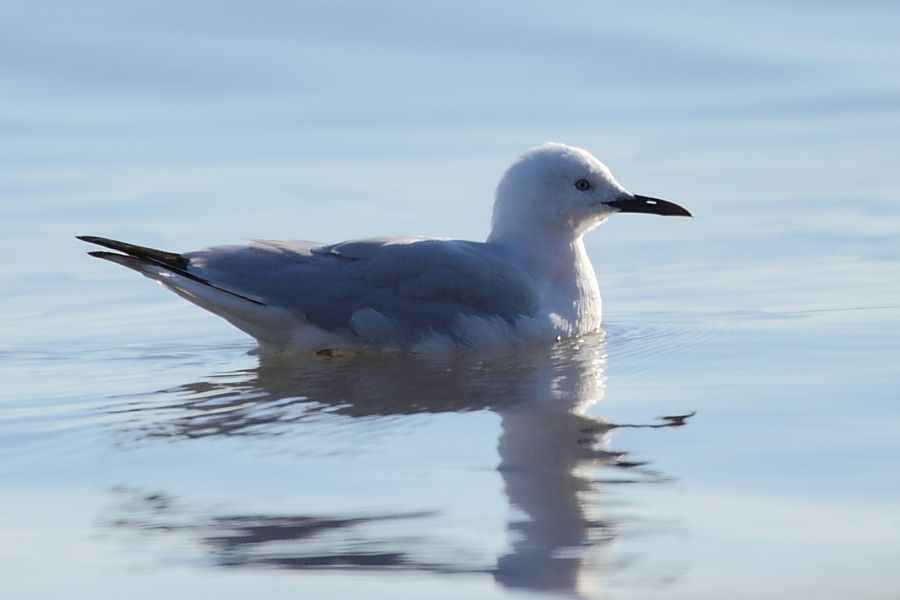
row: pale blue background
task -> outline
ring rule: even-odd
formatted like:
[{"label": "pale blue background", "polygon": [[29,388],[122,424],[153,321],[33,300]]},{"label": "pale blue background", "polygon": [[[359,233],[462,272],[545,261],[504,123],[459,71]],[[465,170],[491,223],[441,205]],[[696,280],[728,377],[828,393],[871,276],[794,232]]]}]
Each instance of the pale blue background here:
[{"label": "pale blue background", "polygon": [[[585,574],[596,596],[614,598],[895,598],[899,588],[900,520],[898,390],[900,386],[900,168],[900,8],[893,2],[495,3],[233,2],[4,2],[0,5],[0,312],[0,450],[0,589],[3,597],[288,597],[483,598],[521,595],[484,573],[446,575],[410,570],[220,569],[190,526],[168,535],[149,532],[147,522],[199,522],[226,511],[342,515],[433,510],[433,517],[379,525],[372,538],[417,540],[414,553],[448,563],[463,555],[480,567],[491,564],[511,544],[510,513],[496,469],[499,419],[488,410],[358,418],[323,413],[311,421],[276,423],[265,401],[235,409],[259,423],[252,436],[165,437],[212,381],[254,382],[250,339],[129,272],[86,257],[74,234],[106,235],[175,251],[257,237],[333,240],[380,234],[419,234],[481,239],[487,232],[493,185],[519,152],[550,139],[586,147],[603,159],[629,190],[678,202],[694,211],[694,220],[621,215],[586,241],[605,295],[607,334],[606,396],[590,412],[615,422],[649,422],[661,415],[698,410],[686,428],[617,431],[611,445],[651,464],[664,481],[630,486],[603,485],[588,508],[622,515],[623,534]],[[127,499],[140,494],[166,494],[186,509],[149,517]],[[145,528],[112,524],[132,512]],[[231,399],[260,393],[231,390]]]}]

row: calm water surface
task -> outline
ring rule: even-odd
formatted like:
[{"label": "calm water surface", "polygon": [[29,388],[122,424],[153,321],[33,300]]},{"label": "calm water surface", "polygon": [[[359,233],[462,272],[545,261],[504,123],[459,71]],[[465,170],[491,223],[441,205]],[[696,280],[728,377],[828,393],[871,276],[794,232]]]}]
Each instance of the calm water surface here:
[{"label": "calm water surface", "polygon": [[[894,3],[757,3],[752,6],[566,3],[540,8],[504,3],[430,7],[401,2],[382,8],[350,3],[3,3],[0,70],[0,286],[0,595],[4,598],[210,597],[331,598],[898,598],[900,545],[900,207],[900,76],[899,11]],[[630,190],[677,201],[694,211],[694,220],[621,215],[587,239],[604,293],[606,332],[592,338],[495,355],[461,356],[257,357],[251,339],[134,274],[88,258],[74,234],[99,234],[177,250],[256,237],[337,240],[379,234],[417,234],[479,239],[487,233],[492,188],[503,169],[523,150],[549,139],[585,146],[602,158]]]}]

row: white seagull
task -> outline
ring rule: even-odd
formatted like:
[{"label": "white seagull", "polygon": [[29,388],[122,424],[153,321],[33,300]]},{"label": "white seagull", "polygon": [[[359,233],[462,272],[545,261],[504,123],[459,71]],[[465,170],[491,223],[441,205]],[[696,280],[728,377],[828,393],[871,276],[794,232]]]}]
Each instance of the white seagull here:
[{"label": "white seagull", "polygon": [[327,245],[316,242],[256,240],[247,245],[226,245],[177,254],[94,236],[79,236],[81,240],[115,250],[91,252],[92,256],[118,263],[157,281],[189,301],[221,317],[255,338],[263,352],[358,350],[377,348],[424,352],[441,349],[472,349],[580,336],[596,332],[601,326],[601,298],[595,274],[583,244],[583,235],[619,211],[676,216],[692,216],[686,209],[664,200],[632,194],[616,181],[607,167],[585,150],[550,142],[525,153],[504,174],[496,190],[491,232],[485,242],[424,238],[374,238]]}]

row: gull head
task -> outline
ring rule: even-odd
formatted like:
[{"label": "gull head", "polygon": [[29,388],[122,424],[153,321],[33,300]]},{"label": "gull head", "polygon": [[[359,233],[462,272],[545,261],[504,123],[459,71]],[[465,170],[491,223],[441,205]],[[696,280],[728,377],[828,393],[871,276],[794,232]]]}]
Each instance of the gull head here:
[{"label": "gull head", "polygon": [[497,188],[493,214],[491,238],[497,239],[512,234],[517,236],[546,232],[579,237],[617,212],[637,212],[673,216],[691,216],[689,212],[676,204],[660,199],[632,194],[616,181],[609,169],[591,154],[582,149],[557,143],[548,143],[524,153],[505,173]]}]

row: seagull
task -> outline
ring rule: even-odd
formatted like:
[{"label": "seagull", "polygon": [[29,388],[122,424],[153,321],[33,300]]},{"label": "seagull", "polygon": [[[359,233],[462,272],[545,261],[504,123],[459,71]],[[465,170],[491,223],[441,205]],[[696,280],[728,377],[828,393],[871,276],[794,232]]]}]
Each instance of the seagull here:
[{"label": "seagull", "polygon": [[607,167],[586,150],[558,143],[548,143],[524,153],[503,175],[496,189],[491,231],[484,242],[419,237],[362,239],[330,244],[302,241],[255,240],[246,245],[224,245],[178,254],[97,236],[77,236],[81,240],[109,249],[88,254],[128,267],[156,281],[187,300],[219,316],[256,339],[261,352],[356,352],[380,348],[416,352],[478,349],[584,336],[599,331],[602,312],[601,298],[595,273],[583,244],[583,235],[616,213],[644,213],[671,216],[693,216],[677,203],[631,193],[617,182]]}]

